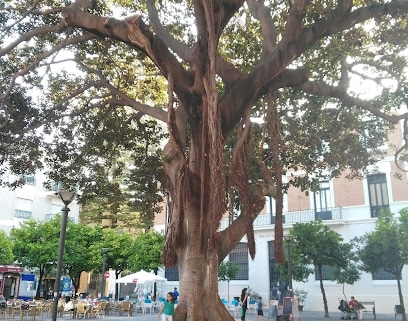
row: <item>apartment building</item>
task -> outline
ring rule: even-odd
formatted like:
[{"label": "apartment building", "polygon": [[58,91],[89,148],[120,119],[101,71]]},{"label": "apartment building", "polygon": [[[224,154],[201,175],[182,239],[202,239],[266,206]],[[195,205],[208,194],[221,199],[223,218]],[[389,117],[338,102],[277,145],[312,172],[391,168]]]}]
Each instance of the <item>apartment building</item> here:
[{"label": "apartment building", "polygon": [[[20,223],[26,220],[31,219],[42,221],[48,221],[54,216],[60,213],[64,205],[59,196],[55,194],[57,191],[57,187],[52,190],[44,189],[43,184],[46,179],[43,173],[37,172],[36,174],[24,175],[25,185],[14,190],[6,188],[0,188],[0,229],[9,232],[12,227],[18,227]],[[69,206],[69,219],[74,222],[78,222],[79,216],[79,206],[74,200]],[[15,178],[10,176],[10,180]],[[2,179],[8,179],[6,177]]]},{"label": "apartment building", "polygon": [[[48,221],[54,216],[60,213],[64,205],[59,196],[55,194],[57,189],[49,191],[43,187],[45,176],[41,173],[37,173],[24,176],[25,185],[14,190],[4,188],[0,188],[0,229],[8,233],[14,227],[19,227],[25,220],[32,219],[40,221]],[[7,298],[20,296],[21,297],[32,297],[35,293],[36,288],[34,286],[35,282],[34,275],[29,271],[25,271],[23,267],[11,266],[3,266],[4,262],[0,262],[0,293],[5,295]],[[79,206],[74,200],[69,206],[70,209],[68,219],[78,223],[79,215]],[[3,179],[8,179],[13,180],[15,177],[3,177]],[[50,280],[51,283],[46,286],[53,287],[53,280]]]},{"label": "apartment building", "polygon": [[[369,175],[365,175],[362,179],[349,180],[345,178],[345,174],[338,178],[332,180],[320,182],[320,188],[318,192],[307,195],[299,189],[291,188],[284,199],[284,218],[283,222],[284,234],[288,234],[294,223],[305,222],[320,219],[333,230],[342,235],[345,242],[362,235],[373,230],[378,216],[381,209],[388,208],[394,213],[408,206],[408,163],[402,163],[398,165],[406,171],[402,171],[395,165],[394,152],[390,146],[402,146],[402,124],[389,136],[389,142],[382,147],[386,153],[386,157],[377,163],[371,170]],[[243,287],[248,287],[262,296],[267,303],[270,296],[270,290],[277,280],[277,273],[273,250],[274,242],[275,205],[273,198],[266,198],[264,211],[259,215],[254,224],[256,247],[256,257],[252,261],[248,254],[246,238],[242,239],[240,244],[231,252],[228,259],[241,267],[236,280],[219,282],[219,296],[230,301],[235,297],[239,296]],[[359,301],[374,301],[378,313],[393,313],[394,306],[399,303],[396,277],[382,270],[375,274],[363,273],[360,280],[352,285],[345,285],[344,290],[347,297],[354,296]],[[319,283],[316,274],[311,274],[306,283],[300,282],[293,282],[293,288],[308,291],[305,303],[305,310],[323,311],[323,301]],[[336,311],[339,304],[339,298],[343,298],[343,285],[330,281],[328,273],[324,278],[324,285],[330,311]],[[170,269],[165,271],[165,275],[168,279],[164,291],[170,290],[178,284],[178,278],[177,269]],[[408,299],[408,268],[404,268],[401,282],[406,301]],[[164,229],[164,221],[156,221],[156,230]],[[229,223],[227,218],[221,221],[220,229],[226,228]],[[184,289],[180,289],[181,296]],[[303,175],[300,171],[297,175]]]}]

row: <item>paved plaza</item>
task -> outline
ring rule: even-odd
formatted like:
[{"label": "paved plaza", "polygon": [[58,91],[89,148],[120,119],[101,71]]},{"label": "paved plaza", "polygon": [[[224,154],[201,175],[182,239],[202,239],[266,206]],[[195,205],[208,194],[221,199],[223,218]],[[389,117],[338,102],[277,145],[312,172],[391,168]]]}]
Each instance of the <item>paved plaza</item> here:
[{"label": "paved plaza", "polygon": [[[100,315],[98,319],[102,321],[158,321],[158,313],[157,312],[153,313],[137,313],[130,317],[126,315],[119,316],[116,314]],[[324,311],[304,311],[300,313],[300,321],[340,321],[342,314],[340,311],[329,311],[330,318],[324,318]],[[376,316],[376,321],[395,321],[395,317],[394,314],[384,314],[378,313]],[[363,316],[363,321],[369,321],[374,320],[372,313],[365,313]],[[252,314],[247,314],[246,321],[256,321],[256,315]],[[51,318],[43,316],[43,318],[39,317],[36,321],[51,321]],[[72,320],[66,316],[64,317],[59,317],[56,321]],[[265,317],[264,321],[273,320],[271,319],[267,319],[268,315],[268,310],[264,311]],[[397,321],[401,321],[402,320],[401,316],[397,316]],[[235,320],[241,320],[238,316]],[[94,318],[89,320],[95,320]],[[273,321],[277,321],[274,318]]]}]

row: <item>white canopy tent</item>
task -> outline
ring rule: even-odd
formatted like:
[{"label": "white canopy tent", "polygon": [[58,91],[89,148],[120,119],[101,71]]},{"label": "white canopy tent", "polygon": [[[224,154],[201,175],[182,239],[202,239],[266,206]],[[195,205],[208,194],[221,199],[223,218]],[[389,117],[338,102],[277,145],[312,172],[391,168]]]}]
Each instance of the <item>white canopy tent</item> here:
[{"label": "white canopy tent", "polygon": [[115,283],[137,283],[156,282],[160,282],[167,281],[167,279],[163,277],[142,270],[137,272],[117,279]]},{"label": "white canopy tent", "polygon": [[[134,287],[133,293],[139,297],[143,296],[147,298],[147,296],[150,292],[151,295],[156,295],[156,282],[164,282],[168,280],[163,277],[141,270],[141,271],[122,277],[116,280],[116,283],[123,284],[135,284],[135,289]],[[149,284],[154,283],[154,291]]]}]

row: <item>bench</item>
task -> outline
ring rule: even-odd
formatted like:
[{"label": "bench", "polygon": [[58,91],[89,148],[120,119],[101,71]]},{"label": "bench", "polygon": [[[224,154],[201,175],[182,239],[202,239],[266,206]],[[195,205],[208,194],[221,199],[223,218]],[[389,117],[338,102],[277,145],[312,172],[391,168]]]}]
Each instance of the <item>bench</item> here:
[{"label": "bench", "polygon": [[395,321],[397,320],[397,316],[399,316],[403,317],[404,311],[403,307],[400,305],[395,305],[394,309]]},{"label": "bench", "polygon": [[364,312],[372,312],[374,320],[376,320],[376,316],[375,303],[374,301],[358,301],[358,303],[362,305],[364,308],[359,311]]}]

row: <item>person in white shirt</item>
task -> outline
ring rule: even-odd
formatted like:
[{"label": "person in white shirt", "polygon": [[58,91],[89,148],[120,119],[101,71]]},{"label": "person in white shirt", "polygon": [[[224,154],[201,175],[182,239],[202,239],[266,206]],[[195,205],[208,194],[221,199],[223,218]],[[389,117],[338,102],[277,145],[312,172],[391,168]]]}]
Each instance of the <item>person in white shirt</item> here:
[{"label": "person in white shirt", "polygon": [[72,301],[71,300],[69,296],[65,298],[66,302],[65,300],[64,311],[72,311],[74,310],[74,306]]}]

